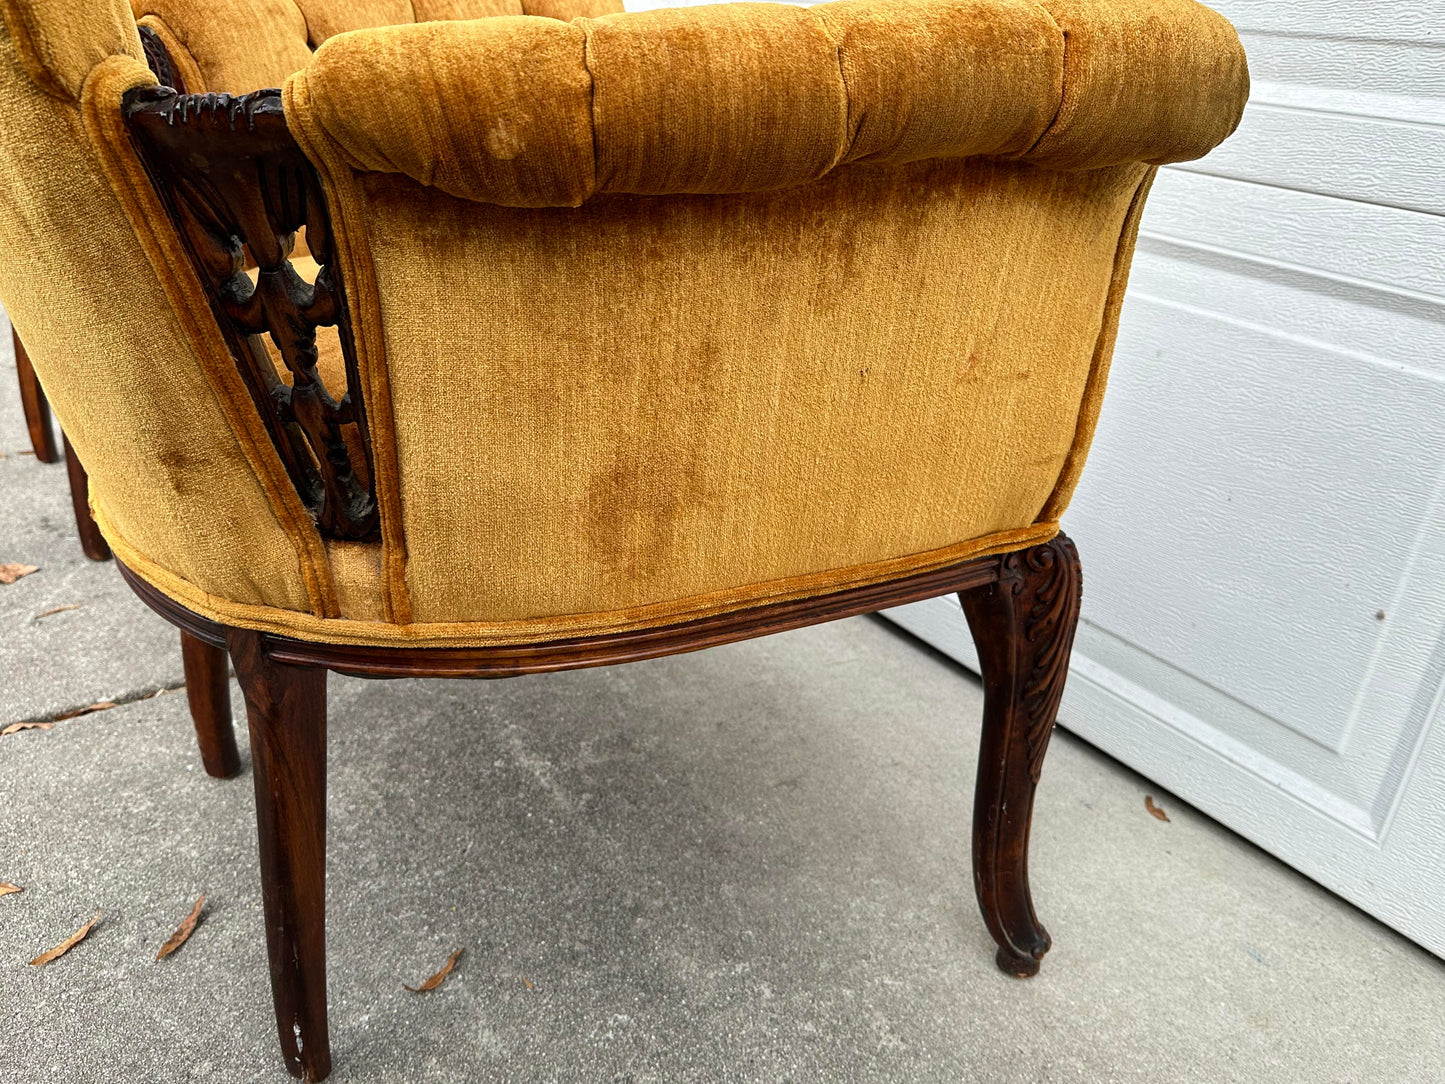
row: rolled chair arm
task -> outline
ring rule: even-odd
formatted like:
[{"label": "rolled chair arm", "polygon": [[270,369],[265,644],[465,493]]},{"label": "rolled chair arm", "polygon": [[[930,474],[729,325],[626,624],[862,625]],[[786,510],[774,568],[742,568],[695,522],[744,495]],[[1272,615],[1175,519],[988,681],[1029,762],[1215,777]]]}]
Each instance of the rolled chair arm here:
[{"label": "rolled chair arm", "polygon": [[558,21],[525,17],[387,27],[344,34],[328,41],[288,86],[288,118],[326,136],[346,163],[361,171],[402,173],[460,198],[511,206],[569,206],[598,193],[731,193],[780,189],[817,179],[839,165],[862,161],[893,163],[984,155],[1016,158],[1057,169],[1080,170],[1132,162],[1159,164],[1202,156],[1235,129],[1249,89],[1244,54],[1232,26],[1217,13],[1190,0],[845,0],[808,9],[774,4],[734,4]]}]

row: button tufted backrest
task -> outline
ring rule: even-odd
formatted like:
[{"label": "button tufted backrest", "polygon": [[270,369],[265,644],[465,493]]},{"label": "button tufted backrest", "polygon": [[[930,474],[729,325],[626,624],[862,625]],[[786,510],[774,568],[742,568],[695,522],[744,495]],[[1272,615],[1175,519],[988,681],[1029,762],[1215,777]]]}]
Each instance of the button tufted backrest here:
[{"label": "button tufted backrest", "polygon": [[621,12],[622,0],[129,0],[136,22],[158,34],[189,92],[215,91],[237,94],[278,85],[309,62],[312,51],[333,36],[350,31],[401,24],[478,19],[506,15],[537,15],[561,19]]}]

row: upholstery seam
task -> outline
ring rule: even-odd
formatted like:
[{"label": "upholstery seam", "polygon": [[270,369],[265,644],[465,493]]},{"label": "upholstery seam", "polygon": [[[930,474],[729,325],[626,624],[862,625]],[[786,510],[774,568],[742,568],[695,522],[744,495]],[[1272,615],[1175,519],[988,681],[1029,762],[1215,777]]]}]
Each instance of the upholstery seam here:
[{"label": "upholstery seam", "polygon": [[[295,107],[299,98],[310,98],[308,69],[292,74],[283,87],[283,103],[288,127],[301,150],[321,177],[331,221],[336,260],[344,265],[342,279],[353,321],[353,342],[366,344],[367,363],[363,368],[360,352],[356,360],[373,447],[373,480],[381,529],[383,616],[394,625],[410,624],[410,600],[406,580],[407,550],[402,511],[397,435],[390,383],[374,258],[365,228],[354,224],[350,198],[360,205],[365,201],[346,153],[315,116]],[[365,292],[378,328],[376,336],[368,333],[367,309],[361,298]],[[325,150],[340,151],[340,161],[332,163]],[[345,171],[345,181],[337,179],[340,171]]]},{"label": "upholstery seam", "polygon": [[217,596],[152,561],[131,547],[103,516],[96,520],[120,561],[162,593],[201,616],[221,624],[319,643],[382,646],[441,647],[518,645],[647,629],[823,594],[833,590],[881,584],[910,575],[933,571],[963,560],[1013,552],[1049,541],[1060,531],[1056,521],[1041,521],[1022,527],[993,532],[944,547],[797,576],[779,578],[633,607],[550,616],[514,618],[498,621],[379,622],[346,618],[320,620],[308,614],[269,606],[239,603]]},{"label": "upholstery seam", "polygon": [[1016,156],[1020,158],[1026,158],[1034,153],[1045,138],[1049,136],[1063,113],[1068,83],[1067,73],[1068,63],[1069,33],[1061,27],[1048,9],[1041,3],[1035,3],[1035,7],[1043,13],[1059,32],[1061,45],[1060,90],[1059,102],[1054,115],[1037,138],[1028,148]]},{"label": "upholstery seam", "polygon": [[826,18],[813,7],[806,10],[824,37],[832,46],[838,77],[843,90],[843,122],[844,132],[839,149],[829,164],[814,181],[830,173],[846,160],[851,152],[856,139],[855,131],[852,122],[854,103],[853,98],[843,66],[842,53],[842,42],[834,36]]},{"label": "upholstery seam", "polygon": [[[1073,439],[1066,453],[1054,486],[1034,522],[1051,522],[1060,520],[1065,508],[1057,507],[1061,491],[1071,473],[1075,488],[1082,473],[1082,464],[1076,466],[1082,430],[1086,424],[1086,408],[1099,378],[1107,379],[1107,371],[1112,361],[1112,345],[1108,361],[1100,358],[1100,347],[1110,334],[1109,310],[1114,304],[1116,289],[1125,289],[1132,264],[1133,245],[1129,245],[1129,259],[1120,264],[1128,238],[1136,239],[1143,206],[1158,168],[1147,166],[1134,191],[1122,222],[1114,256],[1109,286],[1105,296],[1099,332],[1096,338],[1088,376],[1080,401]],[[1097,425],[1099,413],[1095,410],[1089,444]],[[1116,338],[1119,312],[1115,311],[1113,333]],[[1098,398],[1102,400],[1103,389],[1099,389]],[[1119,296],[1119,307],[1123,299]]]},{"label": "upholstery seam", "polygon": [[589,57],[592,33],[592,19],[580,18],[572,20],[574,24],[580,23],[583,34],[582,65],[589,79],[589,121],[593,164],[590,191],[583,197],[583,201],[601,190],[598,174],[599,160],[595,103],[596,93],[596,79],[591,67]]},{"label": "upholstery seam", "polygon": [[854,100],[843,65],[841,42],[834,41],[834,53],[838,68],[840,81],[843,87],[845,108],[844,113],[845,140],[843,149],[833,163],[833,168],[849,159],[857,139],[857,133],[861,128],[861,120],[856,128],[853,123]]},{"label": "upholstery seam", "polygon": [[305,10],[298,3],[293,3],[298,13],[301,17],[302,23],[306,33],[306,43],[308,48],[313,54],[320,46],[313,43],[314,38],[314,34]]}]

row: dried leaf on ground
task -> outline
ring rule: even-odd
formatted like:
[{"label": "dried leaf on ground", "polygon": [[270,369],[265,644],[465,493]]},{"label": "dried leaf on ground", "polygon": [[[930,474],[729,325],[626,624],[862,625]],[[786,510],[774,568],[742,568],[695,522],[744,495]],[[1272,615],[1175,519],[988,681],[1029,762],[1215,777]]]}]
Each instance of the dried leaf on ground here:
[{"label": "dried leaf on ground", "polygon": [[418,993],[433,990],[442,983],[453,970],[462,952],[461,948],[452,953],[442,968],[419,986],[415,987],[403,984],[406,990]]},{"label": "dried leaf on ground", "polygon": [[0,737],[7,736],[21,731],[33,729],[46,730],[53,729],[54,723],[47,721],[27,721],[10,724],[0,730]]},{"label": "dried leaf on ground", "polygon": [[29,961],[31,966],[41,966],[49,963],[68,952],[88,935],[98,922],[102,912],[98,912],[74,934],[57,946]]},{"label": "dried leaf on ground", "polygon": [[174,952],[188,940],[195,928],[202,911],[206,896],[202,894],[187,917],[161,947],[156,956],[157,960],[164,958]]},{"label": "dried leaf on ground", "polygon": [[111,709],[117,706],[114,701],[101,701],[54,716],[55,721],[64,721],[100,711]]},{"label": "dried leaf on ground", "polygon": [[45,618],[62,613],[82,609],[82,604],[70,604],[53,608],[40,613],[36,615],[35,620],[39,621]]},{"label": "dried leaf on ground", "polygon": [[1156,805],[1151,795],[1145,797],[1145,805],[1146,809],[1152,816],[1161,821],[1169,823],[1170,819],[1162,808]]},{"label": "dried leaf on ground", "polygon": [[5,883],[0,883],[0,897],[24,891],[23,887],[7,882]]},{"label": "dried leaf on ground", "polygon": [[13,584],[22,578],[39,570],[38,566],[15,563],[0,563],[0,584],[7,585]]}]

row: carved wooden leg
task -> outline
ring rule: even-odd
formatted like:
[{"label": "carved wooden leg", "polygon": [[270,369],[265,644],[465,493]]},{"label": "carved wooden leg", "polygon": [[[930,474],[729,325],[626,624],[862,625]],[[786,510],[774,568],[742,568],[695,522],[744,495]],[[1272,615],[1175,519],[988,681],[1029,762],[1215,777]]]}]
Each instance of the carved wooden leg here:
[{"label": "carved wooden leg", "polygon": [[67,436],[63,438],[73,508],[82,549],[87,558],[96,561],[109,560],[113,554],[96,524],[89,509],[88,477]]},{"label": "carved wooden leg", "polygon": [[330,1071],[325,974],[325,806],[326,670],[276,664],[267,656],[262,635],[250,631],[228,629],[228,646],[247,705],[255,783],[260,862],[272,990],[281,1046],[289,1073],[308,1081],[321,1081]]},{"label": "carved wooden leg", "polygon": [[42,463],[53,463],[58,461],[59,455],[51,425],[51,416],[47,399],[35,373],[21,340],[12,327],[12,335],[23,411],[30,439],[36,458]]},{"label": "carved wooden leg", "polygon": [[231,716],[227,652],[181,631],[180,639],[188,700],[204,767],[208,774],[216,778],[228,778],[239,770],[240,765]]},{"label": "carved wooden leg", "polygon": [[1073,542],[1061,533],[1052,541],[1005,557],[1000,582],[959,594],[978,649],[985,690],[984,722],[976,791],[973,833],[973,860],[977,897],[988,927],[998,944],[997,966],[1019,978],[1034,975],[1052,942],[1034,913],[1027,876],[1027,851],[1034,794],[1065,682],[1081,598],[1082,574]]}]

